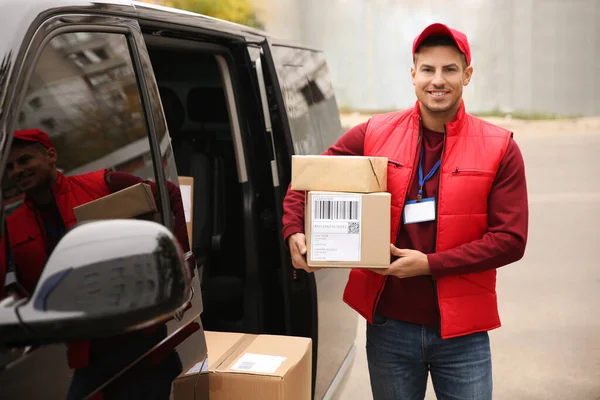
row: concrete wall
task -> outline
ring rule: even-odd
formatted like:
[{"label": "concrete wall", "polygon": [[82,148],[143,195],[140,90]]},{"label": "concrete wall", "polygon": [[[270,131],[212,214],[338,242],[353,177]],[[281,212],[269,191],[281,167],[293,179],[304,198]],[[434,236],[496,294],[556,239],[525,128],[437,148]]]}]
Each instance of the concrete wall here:
[{"label": "concrete wall", "polygon": [[469,111],[489,111],[495,109],[510,111],[532,111],[570,115],[600,115],[600,0],[432,0],[254,0],[269,31],[275,35],[300,41],[322,49],[326,52],[340,107],[359,109],[392,109],[408,107],[414,103],[414,91],[409,74],[411,63],[410,47],[413,39],[427,24],[438,21],[446,23],[466,33],[471,41],[475,74],[472,82],[464,93]]}]

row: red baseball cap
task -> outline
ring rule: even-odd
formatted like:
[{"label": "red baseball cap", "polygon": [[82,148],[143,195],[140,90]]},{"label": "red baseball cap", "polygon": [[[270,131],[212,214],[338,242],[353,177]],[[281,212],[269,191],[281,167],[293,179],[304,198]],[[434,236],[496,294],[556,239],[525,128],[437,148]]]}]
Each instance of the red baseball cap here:
[{"label": "red baseball cap", "polygon": [[19,139],[24,141],[35,142],[42,144],[45,148],[53,148],[53,145],[49,137],[46,133],[39,129],[33,128],[34,129],[17,130],[14,134],[14,138]]},{"label": "red baseball cap", "polygon": [[453,39],[459,49],[464,55],[466,59],[467,65],[471,65],[471,52],[469,43],[466,35],[463,33],[440,23],[434,23],[425,28],[420,35],[414,39],[412,52],[413,58],[417,49],[426,38],[433,36],[447,36]]}]

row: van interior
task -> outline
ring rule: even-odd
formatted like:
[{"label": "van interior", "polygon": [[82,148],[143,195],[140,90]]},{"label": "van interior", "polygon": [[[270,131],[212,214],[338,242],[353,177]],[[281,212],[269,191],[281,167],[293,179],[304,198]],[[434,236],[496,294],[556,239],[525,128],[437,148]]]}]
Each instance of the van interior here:
[{"label": "van interior", "polygon": [[243,300],[245,272],[242,192],[238,174],[230,121],[221,71],[215,55],[205,52],[153,46],[149,44],[148,49],[157,81],[171,139],[178,175],[194,177],[193,231],[192,248],[201,269],[201,278],[204,302],[203,323],[207,330],[243,332],[244,328],[244,305]]},{"label": "van interior", "polygon": [[[206,331],[282,334],[310,337],[313,341],[313,391],[315,390],[318,338],[316,283],[314,277],[294,271],[292,276],[286,278],[288,265],[281,254],[280,233],[271,176],[270,156],[256,142],[265,138],[264,126],[255,93],[256,89],[247,81],[254,70],[246,71],[247,61],[242,60],[245,49],[226,49],[222,54],[213,46],[178,38],[145,35],[146,43],[158,86],[172,144],[178,175],[194,177],[194,194],[192,248],[199,267],[203,300],[202,322]],[[248,131],[251,150],[245,149],[253,154],[252,168],[248,170],[248,177],[253,176],[252,189],[239,179],[233,130],[228,104],[235,100],[238,108],[239,129]],[[229,67],[232,75],[227,76],[218,59],[224,54],[231,55]],[[256,200],[260,205],[260,211],[251,217],[245,213],[248,203]],[[231,78],[235,94],[227,95],[224,77]],[[281,131],[281,117],[271,114],[273,125]],[[250,221],[257,226],[245,226]],[[292,280],[286,290],[287,279]],[[260,238],[251,237],[259,232]]]}]

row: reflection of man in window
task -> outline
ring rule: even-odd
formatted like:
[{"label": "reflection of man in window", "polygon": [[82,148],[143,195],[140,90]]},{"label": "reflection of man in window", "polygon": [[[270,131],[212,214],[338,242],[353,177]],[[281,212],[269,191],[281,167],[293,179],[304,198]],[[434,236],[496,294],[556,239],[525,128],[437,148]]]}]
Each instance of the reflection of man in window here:
[{"label": "reflection of man in window", "polygon": [[[7,174],[21,192],[25,193],[24,202],[16,211],[7,217],[5,230],[0,247],[0,295],[3,295],[5,273],[9,267],[15,271],[19,295],[30,296],[34,290],[48,257],[67,230],[77,224],[73,208],[144,181],[152,188],[157,204],[159,204],[156,184],[126,173],[108,171],[104,170],[68,177],[59,172],[56,165],[59,156],[48,135],[38,128],[16,131],[7,162]],[[175,234],[185,252],[190,251],[184,212],[179,188],[171,182],[167,182],[171,207],[175,222]],[[82,368],[90,365],[90,343],[85,341],[68,345],[68,360],[71,368]],[[120,347],[129,340],[120,336],[118,342],[108,339],[103,341],[114,351],[114,345]],[[90,380],[86,378],[84,386],[90,385]],[[87,389],[82,388],[80,394],[84,395]],[[94,344],[97,353],[98,345]],[[95,389],[92,384],[89,390]]]},{"label": "reflection of man in window", "polygon": [[[4,249],[6,236],[3,237],[3,250],[0,255],[0,271],[4,271],[7,264],[5,258],[9,250],[8,255],[14,264],[18,279],[25,295],[30,295],[34,290],[47,258],[67,229],[76,224],[73,208],[141,182],[150,185],[156,198],[157,192],[156,184],[126,173],[107,171],[103,170],[69,177],[62,175],[57,169],[58,153],[54,148],[48,135],[38,129],[16,131],[7,164],[8,178],[13,180],[20,191],[25,193],[25,200],[23,205],[6,219],[9,249]],[[175,234],[184,250],[189,252],[189,245],[183,207],[179,187],[168,181],[169,198],[175,221]],[[3,280],[4,274],[0,272],[0,284]]]}]

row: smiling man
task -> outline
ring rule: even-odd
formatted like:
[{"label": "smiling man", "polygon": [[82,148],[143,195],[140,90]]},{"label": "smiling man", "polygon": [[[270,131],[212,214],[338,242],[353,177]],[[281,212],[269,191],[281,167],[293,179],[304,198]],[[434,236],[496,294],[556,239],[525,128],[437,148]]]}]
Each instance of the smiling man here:
[{"label": "smiling man", "polygon": [[[496,269],[519,260],[524,254],[528,231],[528,202],[523,158],[511,132],[474,117],[466,113],[462,95],[473,74],[470,48],[466,35],[442,24],[434,24],[427,27],[414,41],[411,74],[418,101],[413,109],[376,116],[348,131],[323,154],[382,156],[394,161],[388,165],[388,191],[392,194],[390,247],[392,263],[388,270],[351,270],[343,300],[367,320],[367,353],[372,391],[375,400],[419,400],[424,398],[429,373],[438,399],[468,400],[487,400],[492,398],[492,367],[489,337],[487,332],[500,326],[496,293]],[[289,190],[284,202],[283,234],[288,244],[295,268],[313,272],[306,264],[306,242],[303,230],[304,193]]]}]

